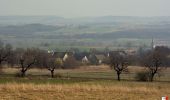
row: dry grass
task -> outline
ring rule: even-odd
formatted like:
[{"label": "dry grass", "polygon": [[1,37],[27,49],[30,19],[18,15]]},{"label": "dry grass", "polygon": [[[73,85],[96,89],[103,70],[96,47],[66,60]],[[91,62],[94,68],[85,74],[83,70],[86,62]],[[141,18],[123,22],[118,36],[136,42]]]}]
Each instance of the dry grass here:
[{"label": "dry grass", "polygon": [[[109,66],[105,65],[101,65],[99,66],[81,66],[80,68],[74,69],[63,69],[65,70],[61,69],[57,69],[56,72],[56,73],[61,72],[59,73],[73,72],[73,73],[80,72],[110,72],[111,70]],[[37,73],[42,74],[47,74],[50,72],[46,69],[41,69],[33,68],[29,70],[28,73],[33,73],[33,74]],[[18,72],[19,70],[20,69],[7,67],[5,68],[4,66],[3,71],[4,73],[8,73],[12,74]],[[130,72],[134,72],[144,70],[144,69],[143,67],[135,66],[129,66],[129,70]]]},{"label": "dry grass", "polygon": [[92,83],[90,84],[83,83],[71,84],[57,84],[59,85],[51,84],[41,84],[37,85],[33,84],[19,84],[15,83],[1,84],[0,87],[0,99],[5,100],[54,100],[79,100],[81,99],[86,100],[90,99],[91,100],[161,100],[161,97],[166,95],[170,95],[170,84],[166,83],[148,83],[128,82],[123,82],[112,84],[108,84],[108,81],[107,83],[101,84]]},{"label": "dry grass", "polygon": [[[110,71],[110,70],[109,66],[103,65],[99,65],[101,66],[81,66],[80,68],[74,69],[63,69],[65,70],[61,69],[58,69],[55,71],[63,73],[68,72],[79,72],[77,71],[82,72],[96,72],[101,71],[99,72],[104,71],[105,72],[106,71]],[[19,68],[4,67],[2,70],[4,73],[15,73],[19,71]],[[42,69],[32,68],[27,72],[36,73],[42,73],[40,72],[44,73],[48,73],[50,72],[46,69]]]},{"label": "dry grass", "polygon": [[[170,86],[169,82],[155,82],[151,83],[147,82],[143,82],[125,81],[119,82],[112,80],[104,80],[96,81],[98,80],[89,81],[75,82],[67,84],[67,82],[63,84],[56,81],[57,84],[54,83],[52,84],[49,82],[42,84],[41,82],[37,84],[32,83],[34,82],[26,83],[17,83],[17,82],[16,78],[16,83],[12,81],[8,81],[11,83],[1,83],[0,86],[0,100],[82,100],[115,100],[161,100],[162,95],[163,96],[169,96],[170,98]],[[113,73],[108,66],[100,65],[102,66],[82,66],[81,68],[72,70],[56,70],[56,74],[57,73],[59,72],[63,74],[69,72],[71,76],[72,75],[75,75],[79,77],[84,74],[87,77],[97,77],[106,76],[106,78],[115,75],[111,73]],[[43,70],[37,69],[30,69],[27,74],[40,75],[49,74],[49,71],[44,69]],[[4,68],[3,71],[4,73],[15,74],[19,70],[15,68]],[[131,73],[136,72],[144,70],[144,67],[130,66],[129,69]],[[166,74],[170,72],[170,68],[169,68],[165,70]],[[167,76],[162,76],[169,80],[169,73]],[[128,75],[130,74],[125,74],[122,78]],[[40,81],[35,78],[34,80],[38,81]],[[47,78],[46,80],[42,80],[45,81],[49,81]],[[16,77],[11,77],[11,79],[15,78]],[[70,80],[72,79],[68,80],[66,81],[72,81]],[[130,76],[128,77],[132,77],[134,76]],[[53,79],[54,81],[57,79]],[[26,81],[30,81],[32,80],[28,80]],[[0,78],[3,79],[4,77]],[[23,80],[25,79],[20,79]]]},{"label": "dry grass", "polygon": [[[88,78],[96,78],[115,79],[117,78],[115,71],[114,71],[109,68],[110,67],[105,65],[101,65],[99,66],[81,66],[80,68],[74,69],[56,69],[55,71],[55,75],[59,75],[65,77],[71,77]],[[137,72],[146,71],[146,68],[137,66],[129,66],[128,69],[129,69],[129,73],[122,73],[121,75],[121,79],[130,80],[135,80],[135,76]],[[50,76],[50,72],[46,69],[42,69],[32,68],[26,72],[27,76],[31,75],[36,76]],[[170,81],[170,68],[166,68],[168,69],[161,70],[163,71],[159,73],[159,75],[157,74],[155,78],[156,81]],[[7,68],[3,68],[4,75],[6,74],[13,75],[17,75],[15,74],[19,72],[19,69],[15,68],[13,68],[5,67]]]},{"label": "dry grass", "polygon": [[[107,65],[101,65],[97,66],[81,66],[80,68],[74,69],[63,69],[65,70],[61,69],[57,69],[56,72],[62,72],[60,73],[71,72],[107,72],[111,71],[110,67]],[[129,66],[128,68],[130,72],[136,72],[144,70],[146,70],[146,68],[138,66]],[[20,70],[16,68],[4,67],[2,70],[3,72],[8,73],[15,73],[19,71]],[[47,69],[41,69],[33,68],[31,69],[27,72],[36,73],[42,73],[40,72],[45,73],[49,73]],[[169,72],[170,70],[170,68],[169,68],[163,71]]]}]

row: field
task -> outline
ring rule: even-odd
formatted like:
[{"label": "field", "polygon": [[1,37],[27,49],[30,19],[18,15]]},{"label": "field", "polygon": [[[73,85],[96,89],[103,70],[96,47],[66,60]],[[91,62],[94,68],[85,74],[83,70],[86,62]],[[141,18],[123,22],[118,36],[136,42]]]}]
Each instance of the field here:
[{"label": "field", "polygon": [[[116,79],[116,74],[106,66],[84,66],[78,69],[68,70],[56,70],[55,75],[57,76],[53,79],[50,78],[50,74],[47,70],[43,69],[30,69],[27,74],[27,77],[23,78],[15,77],[15,73],[19,71],[15,68],[6,68],[1,72],[3,72],[0,78],[0,99],[3,100],[30,100],[79,100],[81,99],[86,100],[90,99],[91,100],[161,100],[161,96],[170,96],[170,78],[169,80],[170,74],[169,75],[170,69],[165,70],[167,71],[162,72],[161,76],[155,78],[155,82],[139,82],[135,80],[135,72],[141,71],[146,69],[141,67],[131,66],[129,68],[129,73],[125,73],[121,75],[122,81],[118,82]],[[56,77],[60,75],[60,78]]]},{"label": "field", "polygon": [[89,99],[94,100],[94,99],[99,100],[111,100],[115,99],[116,100],[160,100],[162,96],[169,95],[170,95],[170,84],[166,83],[152,83],[132,82],[125,82],[105,81],[93,81],[89,82],[85,82],[66,84],[34,84],[32,83],[28,84],[9,83],[0,85],[0,93],[1,99],[12,100],[10,99],[23,100],[50,100],[78,100],[82,99],[85,100]]}]

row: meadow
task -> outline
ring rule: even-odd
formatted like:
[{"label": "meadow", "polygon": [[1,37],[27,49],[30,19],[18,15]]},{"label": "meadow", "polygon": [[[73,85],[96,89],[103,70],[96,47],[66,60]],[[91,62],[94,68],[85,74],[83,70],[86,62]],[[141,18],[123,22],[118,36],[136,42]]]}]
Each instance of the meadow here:
[{"label": "meadow", "polygon": [[69,69],[65,70],[57,69],[55,72],[55,78],[50,78],[50,72],[45,69],[30,69],[27,73],[27,77],[24,78],[16,77],[16,74],[19,70],[15,68],[4,68],[0,76],[0,99],[3,100],[48,100],[81,100],[79,99],[88,100],[144,100],[161,100],[161,96],[170,96],[170,72],[169,74],[170,69],[168,68],[155,78],[154,82],[140,82],[135,80],[135,72],[143,71],[145,68],[133,66],[129,66],[129,72],[121,74],[121,80],[120,82],[116,80],[116,76],[115,72],[111,70],[108,66],[100,65],[102,66],[83,66],[78,69]]}]

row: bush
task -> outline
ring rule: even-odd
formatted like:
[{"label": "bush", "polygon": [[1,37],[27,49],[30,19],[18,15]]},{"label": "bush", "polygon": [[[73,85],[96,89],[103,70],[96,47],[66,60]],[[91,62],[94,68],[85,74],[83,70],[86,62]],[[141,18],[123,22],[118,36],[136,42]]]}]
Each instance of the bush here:
[{"label": "bush", "polygon": [[139,81],[149,81],[149,73],[147,72],[140,72],[136,74],[135,79]]}]

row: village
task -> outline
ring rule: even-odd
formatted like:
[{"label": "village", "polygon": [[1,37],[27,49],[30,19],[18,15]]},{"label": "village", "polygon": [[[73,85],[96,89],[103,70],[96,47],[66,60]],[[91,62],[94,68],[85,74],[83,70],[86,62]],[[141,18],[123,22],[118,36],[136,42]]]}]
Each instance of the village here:
[{"label": "village", "polygon": [[[122,55],[129,56],[135,56],[138,52],[138,51],[134,49],[131,49],[127,50],[122,50],[106,51],[100,51],[94,50],[90,52],[80,52],[72,51],[60,52],[52,51],[54,50],[48,51],[48,54],[53,56],[54,58],[62,60],[62,62],[66,62],[68,59],[72,59],[71,60],[79,63],[79,65],[97,65],[108,64],[109,62],[110,53],[118,53]],[[73,61],[72,64],[74,63]]]},{"label": "village", "polygon": [[141,48],[143,47],[135,48],[128,48],[122,49],[110,50],[107,48],[104,50],[98,50],[94,48],[93,48],[88,51],[80,52],[79,50],[75,49],[65,50],[64,52],[60,52],[53,50],[48,50],[47,52],[55,58],[58,58],[64,62],[68,59],[70,58],[73,59],[78,62],[82,64],[83,65],[97,65],[108,64],[109,61],[108,61],[111,54],[112,53],[118,53],[126,56],[131,57],[138,55],[140,55],[140,53],[150,50],[151,50],[157,47],[167,47],[167,45],[165,44],[160,44],[159,42],[155,42],[152,38],[152,40],[149,47],[145,47]]}]

